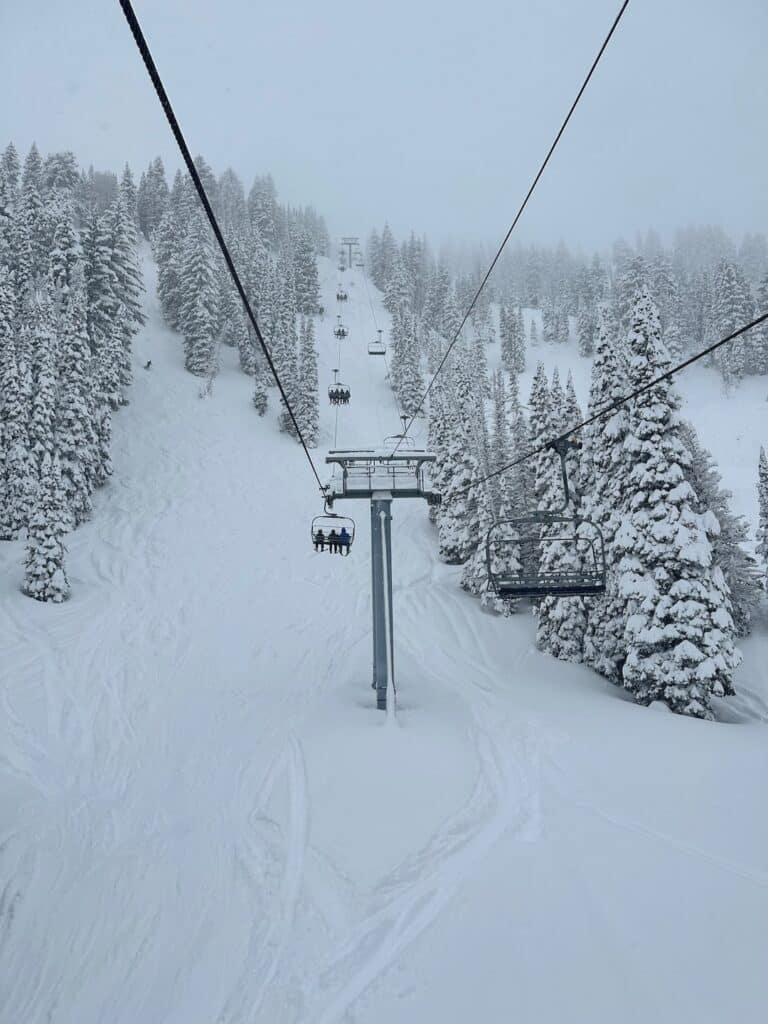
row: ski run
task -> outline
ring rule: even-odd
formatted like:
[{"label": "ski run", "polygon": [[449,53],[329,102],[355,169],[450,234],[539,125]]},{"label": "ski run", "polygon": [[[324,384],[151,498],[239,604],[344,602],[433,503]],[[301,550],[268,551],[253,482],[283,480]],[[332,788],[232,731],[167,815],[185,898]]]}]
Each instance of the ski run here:
[{"label": "ski run", "polygon": [[[181,338],[164,324],[156,293],[156,267],[144,249],[145,321],[134,341],[131,403],[113,421],[113,480],[94,496],[94,515],[66,538],[70,599],[62,604],[37,602],[22,595],[24,540],[2,544],[0,709],[3,735],[0,1019],[9,1024],[342,1024],[605,1021],[710,1024],[763,1022],[768,1004],[768,833],[764,794],[768,768],[768,636],[764,617],[743,643],[733,698],[718,703],[717,723],[673,714],[660,702],[645,709],[588,668],[537,651],[533,616],[495,617],[459,586],[463,567],[442,564],[425,502],[398,501],[393,506],[393,569],[397,714],[376,713],[370,683],[371,620],[368,504],[338,503],[357,522],[356,546],[347,559],[314,554],[308,528],[320,504],[298,444],[279,428],[275,401],[262,419],[252,408],[253,381],[237,368],[237,350],[224,346],[209,398],[200,400],[200,381],[185,371]],[[347,340],[333,338],[338,272],[333,260],[318,260],[324,317],[315,319],[321,397],[337,366],[353,398],[345,409],[321,402],[317,457],[336,447],[375,446],[400,427],[384,361],[366,354],[377,324],[388,335],[391,324],[380,293],[357,267],[345,273]],[[719,465],[738,512],[757,520],[754,474],[765,417],[765,378],[746,379],[735,402],[724,398],[716,371],[695,367],[679,383],[690,416]],[[581,407],[586,409],[590,365],[571,343],[538,349],[549,371],[572,372]],[[536,366],[531,358],[520,389],[528,395]]]}]

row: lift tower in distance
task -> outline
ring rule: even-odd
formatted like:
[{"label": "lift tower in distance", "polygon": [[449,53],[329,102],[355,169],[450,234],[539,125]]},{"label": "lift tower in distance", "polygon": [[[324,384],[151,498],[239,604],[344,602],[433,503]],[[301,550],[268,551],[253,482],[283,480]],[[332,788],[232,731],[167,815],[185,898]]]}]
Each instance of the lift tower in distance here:
[{"label": "lift tower in distance", "polygon": [[387,695],[390,685],[393,701],[395,692],[392,587],[391,531],[391,507],[393,498],[423,498],[432,506],[440,503],[440,494],[429,489],[424,467],[435,461],[435,455],[423,450],[408,448],[395,452],[390,448],[377,449],[331,450],[326,457],[326,463],[341,466],[342,474],[331,481],[326,491],[327,504],[331,508],[334,501],[344,499],[370,499],[371,519],[372,603],[373,623],[373,687],[376,691],[377,709],[387,710]]},{"label": "lift tower in distance", "polygon": [[351,269],[353,266],[353,251],[360,252],[360,245],[359,238],[355,236],[345,236],[341,238],[340,245],[340,252],[345,248],[347,249],[347,266]]}]

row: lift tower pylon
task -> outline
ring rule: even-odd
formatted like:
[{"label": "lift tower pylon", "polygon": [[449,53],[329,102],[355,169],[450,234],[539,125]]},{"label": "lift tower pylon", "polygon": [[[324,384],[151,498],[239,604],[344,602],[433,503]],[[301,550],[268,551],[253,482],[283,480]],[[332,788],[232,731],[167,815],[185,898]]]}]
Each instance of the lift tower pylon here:
[{"label": "lift tower pylon", "polygon": [[392,583],[391,510],[393,498],[425,498],[429,504],[439,504],[441,495],[429,489],[424,468],[435,461],[435,455],[423,450],[412,449],[396,452],[386,449],[331,450],[326,458],[326,463],[338,465],[342,471],[341,477],[335,477],[326,490],[326,501],[331,508],[334,501],[344,499],[370,499],[371,518],[372,613],[373,617],[373,687],[376,691],[377,709],[387,710],[389,698],[393,711],[395,694]]},{"label": "lift tower pylon", "polygon": [[345,236],[341,238],[340,245],[340,249],[347,248],[347,266],[351,269],[353,265],[353,250],[355,249],[359,250],[360,246],[359,238],[355,236]]}]

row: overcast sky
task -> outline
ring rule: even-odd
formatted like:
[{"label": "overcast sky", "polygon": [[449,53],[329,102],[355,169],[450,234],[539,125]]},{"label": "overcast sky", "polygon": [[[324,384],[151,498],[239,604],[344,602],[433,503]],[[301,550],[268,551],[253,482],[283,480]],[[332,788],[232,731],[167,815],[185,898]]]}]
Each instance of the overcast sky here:
[{"label": "overcast sky", "polygon": [[[248,186],[255,173],[272,172],[282,200],[316,205],[334,233],[364,234],[387,218],[398,236],[413,228],[434,239],[500,240],[619,7],[619,0],[328,0],[135,0],[136,10],[193,153],[202,152],[218,173],[230,164]],[[689,223],[719,223],[735,234],[768,228],[768,61],[768,2],[762,0],[633,0],[520,226],[520,239],[597,247],[650,226],[664,232]],[[116,0],[0,0],[0,146],[12,139],[21,150],[36,140],[41,150],[72,149],[83,163],[106,169],[128,162],[138,172],[159,152],[171,170],[180,164],[172,139]]]}]

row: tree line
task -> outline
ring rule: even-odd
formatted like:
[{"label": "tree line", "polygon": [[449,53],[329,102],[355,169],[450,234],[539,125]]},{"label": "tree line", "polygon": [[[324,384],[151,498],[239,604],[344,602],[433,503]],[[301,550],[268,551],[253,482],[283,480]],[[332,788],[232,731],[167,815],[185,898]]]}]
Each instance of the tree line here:
[{"label": "tree line", "polygon": [[127,166],[116,189],[104,188],[105,178],[79,168],[73,154],[63,151],[43,158],[34,144],[22,163],[12,143],[0,156],[0,540],[26,539],[24,592],[39,600],[59,602],[67,598],[70,589],[65,566],[65,534],[91,516],[94,491],[105,484],[112,471],[110,455],[112,414],[128,401],[125,393],[132,380],[131,341],[144,321],[141,304],[142,280],[138,258],[134,182]]},{"label": "tree line", "polygon": [[[295,209],[279,206],[272,177],[257,177],[247,197],[238,176],[229,168],[217,178],[205,159],[197,156],[195,164],[218,219],[250,303],[305,440],[315,447],[319,429],[318,380],[314,317],[320,312],[317,255],[328,251],[328,236],[323,220],[309,207]],[[140,228],[151,243],[158,270],[158,292],[165,321],[183,336],[185,369],[206,380],[202,393],[209,392],[218,370],[221,344],[237,349],[240,368],[254,379],[253,404],[259,415],[265,415],[274,382],[248,316],[218,248],[189,175],[178,172],[169,188],[161,160],[157,157],[142,176],[136,197]],[[279,419],[281,429],[294,435],[295,429],[286,408],[282,408]]]},{"label": "tree line", "polygon": [[[695,258],[697,234],[688,232],[676,253],[674,269],[665,253],[627,253],[606,267],[598,257],[562,276],[564,253],[536,278],[516,277],[508,267],[492,293],[483,296],[431,393],[425,409],[430,448],[437,456],[433,481],[444,500],[429,513],[436,526],[441,560],[463,566],[461,585],[497,614],[515,614],[519,603],[498,598],[489,578],[484,541],[491,524],[535,510],[554,511],[563,504],[559,459],[547,451],[486,482],[483,478],[584,419],[572,381],[548,376],[539,361],[526,406],[521,403],[518,378],[538,346],[576,340],[581,353],[593,359],[588,415],[594,415],[629,390],[654,380],[681,355],[741,324],[767,287],[764,247],[752,237],[749,272],[722,252],[723,237],[707,232],[710,260]],[[758,488],[761,516],[753,555],[748,523],[734,512],[713,457],[680,414],[681,401],[672,381],[663,382],[581,433],[581,445],[567,454],[573,522],[562,527],[539,526],[541,569],[580,571],[590,558],[588,521],[600,527],[606,543],[607,593],[601,598],[544,598],[534,602],[537,646],[560,659],[583,662],[628,691],[639,704],[661,700],[677,712],[704,718],[713,716],[713,699],[733,694],[733,672],[740,659],[735,642],[750,631],[754,610],[764,593],[768,563],[768,461],[761,451]],[[446,263],[432,259],[427,242],[413,237],[398,247],[387,226],[368,240],[368,266],[393,318],[391,382],[407,413],[414,410],[423,392],[421,372],[433,373],[477,287],[477,274],[452,275]],[[754,330],[732,354],[727,347],[714,363],[730,388],[746,373],[768,373],[766,331]],[[712,299],[695,316],[682,314],[682,292],[691,301],[702,274],[710,281]],[[489,374],[487,349],[499,338],[501,370]],[[527,312],[528,332],[521,307],[528,304],[539,312]]]}]

